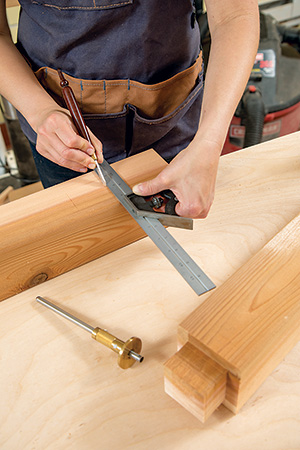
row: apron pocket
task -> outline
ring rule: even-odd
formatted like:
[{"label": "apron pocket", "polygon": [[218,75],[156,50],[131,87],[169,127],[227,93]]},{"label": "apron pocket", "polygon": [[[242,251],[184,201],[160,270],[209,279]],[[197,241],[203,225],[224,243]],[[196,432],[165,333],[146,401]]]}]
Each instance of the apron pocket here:
[{"label": "apron pocket", "polygon": [[84,114],[83,116],[87,125],[103,144],[103,154],[105,159],[110,163],[126,158],[126,127],[130,113],[129,109],[126,105],[122,112],[114,114]]},{"label": "apron pocket", "polygon": [[150,148],[154,148],[160,155],[166,159],[174,157],[177,153],[188,145],[193,138],[198,128],[203,94],[203,79],[201,73],[197,84],[185,100],[171,113],[161,118],[152,120],[141,116],[135,107],[130,106],[134,111],[132,141],[132,145],[130,150],[128,156],[135,154]]}]

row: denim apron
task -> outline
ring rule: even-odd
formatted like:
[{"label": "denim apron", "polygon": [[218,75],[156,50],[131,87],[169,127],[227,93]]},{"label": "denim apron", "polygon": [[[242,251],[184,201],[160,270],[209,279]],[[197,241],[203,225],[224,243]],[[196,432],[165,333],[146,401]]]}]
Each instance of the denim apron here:
[{"label": "denim apron", "polygon": [[[18,48],[31,66],[41,84],[60,106],[64,106],[56,70],[60,68],[74,91],[88,126],[102,142],[104,158],[110,163],[151,148],[155,149],[165,160],[170,160],[191,141],[197,131],[202,100],[203,82],[199,29],[195,19],[193,0],[20,0],[21,8],[18,32]],[[80,174],[56,165],[33,150],[36,163],[44,185],[49,186]],[[36,135],[24,118],[20,117],[21,126],[28,139],[34,144],[36,140]]]}]

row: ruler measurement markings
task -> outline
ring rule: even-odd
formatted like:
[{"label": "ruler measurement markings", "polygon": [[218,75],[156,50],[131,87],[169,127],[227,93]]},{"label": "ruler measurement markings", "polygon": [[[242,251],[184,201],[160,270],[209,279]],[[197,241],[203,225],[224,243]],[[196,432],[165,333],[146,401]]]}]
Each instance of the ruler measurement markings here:
[{"label": "ruler measurement markings", "polygon": [[202,294],[215,287],[213,283],[194,261],[185,251],[159,221],[158,219],[136,215],[135,210],[131,208],[127,196],[131,194],[132,190],[105,160],[104,160],[101,166],[104,171],[107,186],[120,202],[157,246],[181,275],[198,295]]}]

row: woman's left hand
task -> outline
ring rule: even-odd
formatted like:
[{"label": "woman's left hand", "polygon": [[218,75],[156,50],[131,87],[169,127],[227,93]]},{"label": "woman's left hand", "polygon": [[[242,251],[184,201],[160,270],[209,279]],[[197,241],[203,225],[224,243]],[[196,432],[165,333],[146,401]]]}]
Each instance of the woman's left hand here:
[{"label": "woman's left hand", "polygon": [[213,202],[220,150],[219,146],[213,141],[197,139],[192,141],[186,149],[182,150],[160,174],[153,179],[137,185],[133,187],[133,192],[142,196],[146,196],[155,194],[163,190],[170,189],[175,195],[179,201],[176,207],[176,213],[180,216],[195,218],[205,218],[207,215]]}]

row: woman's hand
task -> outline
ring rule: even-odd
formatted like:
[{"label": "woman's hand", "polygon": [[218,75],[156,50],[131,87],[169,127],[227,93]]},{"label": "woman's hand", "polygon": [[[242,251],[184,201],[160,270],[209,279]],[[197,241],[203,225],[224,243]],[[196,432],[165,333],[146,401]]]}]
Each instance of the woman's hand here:
[{"label": "woman's hand", "polygon": [[38,152],[46,158],[59,165],[78,172],[85,172],[89,169],[95,169],[95,163],[91,156],[95,151],[99,163],[103,162],[102,147],[101,142],[89,131],[90,136],[93,146],[86,140],[78,135],[74,124],[68,111],[58,107],[57,109],[45,112],[41,117],[36,127],[37,137],[37,142],[36,147]]},{"label": "woman's hand", "polygon": [[212,141],[204,140],[193,140],[186,149],[181,151],[161,173],[156,178],[133,187],[133,192],[139,195],[146,196],[155,194],[166,189],[170,189],[175,195],[179,202],[176,206],[176,213],[181,216],[193,218],[205,218],[207,215],[213,202],[218,165],[219,155],[221,150],[217,144]]}]

